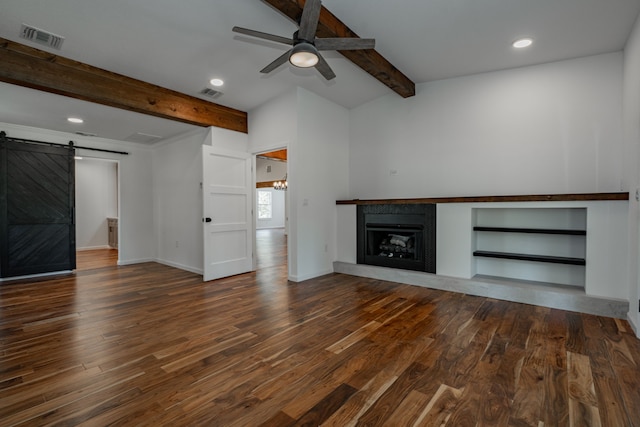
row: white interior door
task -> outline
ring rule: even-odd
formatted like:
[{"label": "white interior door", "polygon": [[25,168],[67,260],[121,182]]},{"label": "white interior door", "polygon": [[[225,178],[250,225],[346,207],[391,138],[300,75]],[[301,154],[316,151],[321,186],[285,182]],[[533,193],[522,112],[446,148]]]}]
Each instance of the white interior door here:
[{"label": "white interior door", "polygon": [[203,195],[204,259],[204,280],[207,281],[252,271],[252,250],[253,246],[252,227],[252,195],[251,156],[247,153],[217,149],[211,146],[203,145]]}]

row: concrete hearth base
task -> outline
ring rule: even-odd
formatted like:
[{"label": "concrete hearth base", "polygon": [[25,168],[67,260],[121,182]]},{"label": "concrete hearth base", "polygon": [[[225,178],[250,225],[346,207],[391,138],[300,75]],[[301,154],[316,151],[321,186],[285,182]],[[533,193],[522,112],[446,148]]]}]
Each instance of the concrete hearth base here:
[{"label": "concrete hearth base", "polygon": [[584,289],[575,287],[489,277],[477,276],[471,279],[463,279],[420,272],[341,262],[334,262],[334,272],[430,288],[504,300],[566,310],[623,319],[627,318],[629,307],[628,301],[585,295]]}]

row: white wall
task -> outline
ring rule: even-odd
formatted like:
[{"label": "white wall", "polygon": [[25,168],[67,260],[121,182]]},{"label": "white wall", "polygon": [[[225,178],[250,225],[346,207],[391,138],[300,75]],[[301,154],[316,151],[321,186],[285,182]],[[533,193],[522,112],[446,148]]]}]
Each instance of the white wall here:
[{"label": "white wall", "polygon": [[336,245],[337,245],[336,254],[336,260],[348,263],[357,264],[357,205],[336,205],[337,216]]},{"label": "white wall", "polygon": [[[252,153],[260,153],[288,147],[290,141],[297,137],[297,123],[298,119],[297,102],[297,90],[292,90],[263,104],[248,113],[249,145],[249,151]],[[290,164],[290,153],[288,153],[288,159]]]},{"label": "white wall", "polygon": [[216,127],[210,127],[206,143],[213,146],[221,149],[244,152],[249,152],[249,138],[247,134]]},{"label": "white wall", "polygon": [[157,251],[155,256],[159,262],[201,274],[203,269],[202,191],[200,184],[202,180],[202,147],[209,135],[209,129],[200,129],[156,144],[153,156],[154,178],[154,190],[155,234]]},{"label": "white wall", "polygon": [[335,201],[348,197],[349,133],[349,110],[335,104],[308,91],[298,88],[298,137],[289,147],[289,188],[294,190],[290,195],[290,238],[296,241],[297,267],[290,272],[294,280],[298,281],[333,272],[332,262],[337,258],[336,238],[337,216]]},{"label": "white wall", "polygon": [[108,238],[107,217],[118,217],[117,182],[117,162],[85,157],[75,161],[76,219],[76,246],[77,250],[108,247]]},{"label": "white wall", "polygon": [[[640,27],[640,16],[627,43],[624,52],[624,75],[623,96],[625,156],[624,169],[624,181],[625,189],[633,195],[640,186],[640,177],[639,173],[640,165],[640,77]],[[640,316],[638,302],[640,295],[640,286],[638,270],[638,260],[640,240],[639,235],[640,212],[637,200],[632,196],[629,202],[629,221],[628,225],[629,247],[628,253],[629,267],[629,273],[631,285],[629,294],[630,308],[628,317],[640,337]]]},{"label": "white wall", "polygon": [[614,53],[535,66],[418,84],[416,97],[404,99],[392,94],[351,110],[350,183],[350,198],[382,198],[620,191],[623,149],[621,120],[622,92],[622,53]]},{"label": "white wall", "polygon": [[258,196],[257,198],[258,191],[266,191],[271,193],[272,201],[272,217],[269,219],[260,219],[256,213],[256,229],[283,228],[285,227],[285,198],[288,192],[279,190],[275,190],[272,188],[256,188],[256,207],[255,211],[257,213]]},{"label": "white wall", "polygon": [[119,161],[119,188],[120,198],[119,235],[119,264],[127,264],[153,260],[155,256],[155,246],[153,236],[153,220],[152,169],[152,149],[138,144],[93,137],[85,137],[75,134],[59,132],[43,129],[0,123],[0,130],[7,131],[7,136],[66,144],[71,140],[77,145],[112,150],[129,152],[129,155],[96,152],[82,149],[77,150],[78,155],[85,157],[94,157]]}]

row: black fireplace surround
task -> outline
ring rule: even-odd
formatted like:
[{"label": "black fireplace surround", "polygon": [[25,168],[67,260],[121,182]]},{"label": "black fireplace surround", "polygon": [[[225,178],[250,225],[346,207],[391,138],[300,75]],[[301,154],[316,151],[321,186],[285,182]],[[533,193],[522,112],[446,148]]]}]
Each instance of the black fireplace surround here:
[{"label": "black fireplace surround", "polygon": [[357,264],[364,264],[436,273],[436,204],[372,204],[370,205],[358,205],[357,210]]}]

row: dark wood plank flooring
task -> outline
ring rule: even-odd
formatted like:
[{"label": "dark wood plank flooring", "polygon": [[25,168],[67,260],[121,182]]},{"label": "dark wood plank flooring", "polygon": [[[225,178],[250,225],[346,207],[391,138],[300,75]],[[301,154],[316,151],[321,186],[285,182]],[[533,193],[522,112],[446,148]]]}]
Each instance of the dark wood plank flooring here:
[{"label": "dark wood plank flooring", "polygon": [[112,267],[117,265],[118,257],[118,249],[108,248],[110,249],[103,249],[85,250],[76,252],[76,271],[80,271],[106,267]]},{"label": "dark wood plank flooring", "polygon": [[[300,283],[287,283],[286,264],[261,259],[259,271],[203,284],[201,276],[154,263],[78,270],[74,276],[0,285],[0,426],[79,425],[104,426],[375,426],[640,426],[640,343],[624,321],[338,274],[334,274]],[[285,236],[256,240],[274,259],[286,260]]]},{"label": "dark wood plank flooring", "polygon": [[277,266],[286,268],[287,262],[287,236],[283,228],[277,228],[273,229],[262,229],[256,230],[256,246],[257,270]]}]

